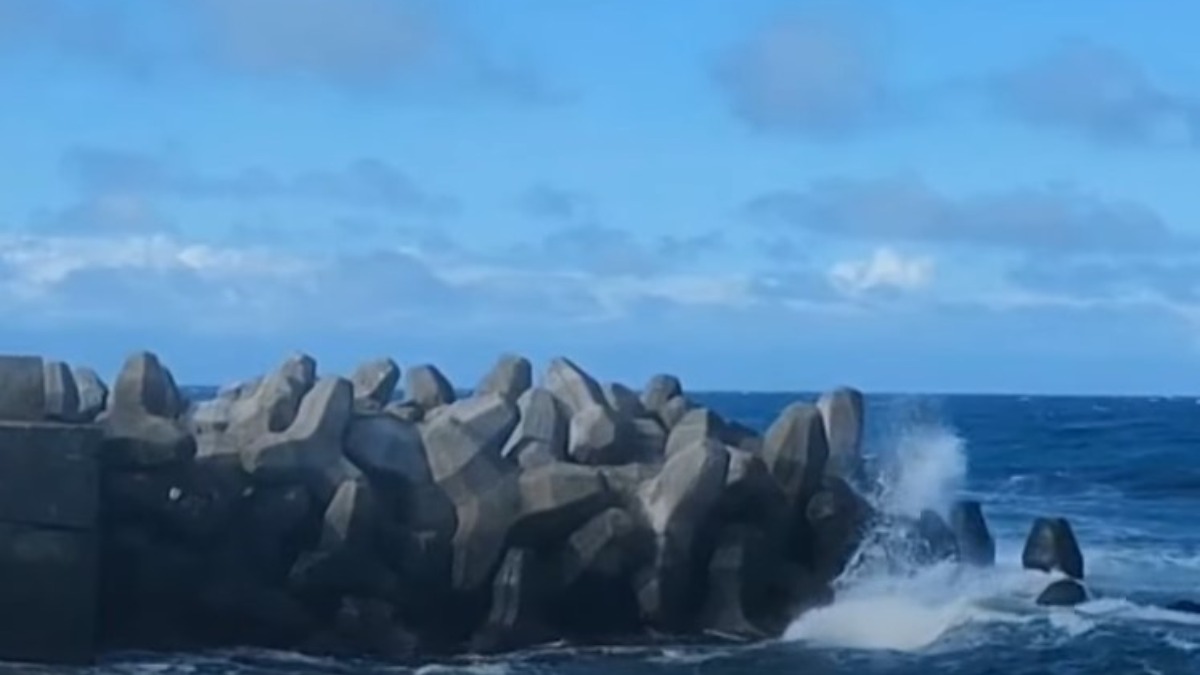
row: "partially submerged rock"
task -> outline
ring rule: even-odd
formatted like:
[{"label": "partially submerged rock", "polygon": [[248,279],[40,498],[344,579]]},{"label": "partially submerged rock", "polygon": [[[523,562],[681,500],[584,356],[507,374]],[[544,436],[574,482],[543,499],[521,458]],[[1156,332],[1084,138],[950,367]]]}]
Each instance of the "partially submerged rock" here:
[{"label": "partially submerged rock", "polygon": [[871,515],[870,505],[841,478],[826,475],[820,488],[807,503],[805,515],[812,538],[808,552],[809,567],[819,580],[824,583],[831,581],[841,573],[857,549]]},{"label": "partially submerged rock", "polygon": [[1034,523],[1027,538],[1022,555],[1022,567],[1049,572],[1058,570],[1075,579],[1084,579],[1084,560],[1079,546],[1069,522],[1064,518],[1037,518]]},{"label": "partially submerged rock", "polygon": [[951,506],[949,522],[956,538],[960,559],[965,564],[982,567],[993,566],[995,561],[995,544],[984,517],[981,504],[977,501],[969,500],[957,502]]},{"label": "partially submerged rock", "polygon": [[1086,589],[1077,581],[1073,579],[1063,579],[1054,582],[1041,592],[1036,599],[1036,604],[1041,606],[1068,607],[1084,603],[1089,599]]}]

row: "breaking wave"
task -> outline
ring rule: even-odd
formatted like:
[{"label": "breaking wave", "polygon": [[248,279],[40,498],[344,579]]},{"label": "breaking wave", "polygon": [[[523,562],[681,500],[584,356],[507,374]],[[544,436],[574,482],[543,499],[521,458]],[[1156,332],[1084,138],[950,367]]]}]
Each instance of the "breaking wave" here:
[{"label": "breaking wave", "polygon": [[[835,581],[836,599],[832,605],[802,614],[787,630],[782,640],[803,642],[817,647],[904,652],[923,652],[969,648],[988,641],[990,635],[1007,627],[1035,630],[1042,640],[1048,635],[1061,639],[1077,638],[1099,625],[1117,622],[1200,625],[1200,618],[1120,599],[1100,598],[1070,610],[1037,607],[1035,597],[1055,576],[1022,569],[1019,558],[1022,542],[1015,536],[997,542],[997,566],[983,569],[946,562],[931,564],[917,559],[908,529],[899,525],[897,517],[914,518],[927,509],[945,516],[953,500],[963,497],[969,465],[965,440],[947,425],[924,418],[892,429],[892,435],[875,446],[875,483],[868,496],[881,516],[840,578]],[[1101,561],[1115,555],[1104,548],[1094,552]],[[1193,644],[1173,637],[1177,645]]]}]

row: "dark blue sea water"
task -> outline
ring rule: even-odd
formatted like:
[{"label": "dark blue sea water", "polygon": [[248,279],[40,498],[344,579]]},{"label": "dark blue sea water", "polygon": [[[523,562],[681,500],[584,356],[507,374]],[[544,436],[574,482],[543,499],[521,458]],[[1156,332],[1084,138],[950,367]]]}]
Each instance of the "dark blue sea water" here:
[{"label": "dark blue sea water", "polygon": [[[1200,617],[1160,609],[1167,602],[1200,596],[1200,404],[1189,398],[878,397],[868,399],[869,453],[882,480],[875,498],[881,507],[901,511],[937,506],[960,494],[981,499],[998,545],[998,565],[994,570],[965,572],[950,567],[883,571],[871,564],[870,550],[840,581],[835,605],[797,620],[781,640],[745,647],[724,645],[576,650],[556,645],[502,658],[427,664],[415,669],[367,663],[315,660],[295,655],[249,651],[172,655],[115,655],[91,670],[13,668],[2,672],[206,674],[469,673],[476,675],[597,675],[659,672],[935,675],[940,674],[1200,673]],[[1085,555],[1092,601],[1074,609],[1041,609],[1031,601],[1051,577],[1019,569],[1020,548],[1033,516],[1062,515],[1071,518]],[[807,396],[715,394],[696,397],[743,422],[762,429],[785,404]]]}]

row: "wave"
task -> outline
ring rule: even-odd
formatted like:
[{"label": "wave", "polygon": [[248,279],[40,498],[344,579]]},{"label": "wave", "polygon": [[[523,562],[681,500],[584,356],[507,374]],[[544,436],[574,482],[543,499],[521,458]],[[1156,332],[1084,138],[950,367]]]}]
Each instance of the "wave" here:
[{"label": "wave", "polygon": [[[881,518],[841,577],[835,581],[836,600],[832,605],[805,613],[789,626],[782,639],[825,648],[917,652],[974,647],[1007,628],[1034,630],[1038,641],[1076,638],[1112,623],[1200,627],[1200,616],[1183,614],[1120,597],[1137,575],[1154,576],[1157,571],[1167,572],[1181,594],[1195,588],[1200,572],[1200,557],[1194,550],[1165,555],[1162,548],[1127,548],[1110,539],[1115,533],[1110,531],[1100,547],[1085,551],[1098,598],[1072,609],[1039,607],[1034,599],[1057,576],[1020,568],[1025,522],[1018,528],[1005,527],[997,538],[997,566],[987,569],[969,568],[949,561],[930,566],[906,555],[905,534],[890,518]],[[869,496],[877,510],[886,515],[914,516],[927,508],[943,514],[951,502],[963,496],[968,466],[966,443],[950,426],[925,418],[892,428],[890,438],[877,439],[873,451],[878,451],[876,487]],[[1175,636],[1177,644],[1188,642],[1185,637]]]}]

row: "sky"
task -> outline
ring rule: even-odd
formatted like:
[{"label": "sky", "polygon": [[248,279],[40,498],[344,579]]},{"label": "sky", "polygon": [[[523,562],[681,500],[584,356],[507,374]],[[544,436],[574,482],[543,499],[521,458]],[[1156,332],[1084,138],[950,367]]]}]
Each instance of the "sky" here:
[{"label": "sky", "polygon": [[676,372],[690,389],[813,391],[847,383],[868,391],[1165,394],[1200,393],[1200,56],[1192,46],[1200,5],[1169,0],[954,1],[498,0],[112,0],[0,0],[0,312],[0,350],[90,364],[109,376],[134,349],[156,351],[183,382],[220,384],[267,370],[296,350],[314,355],[325,373],[348,372],[356,363],[384,354],[404,365],[435,362],[460,386],[472,386],[501,352],[520,352],[539,364],[566,355],[602,379],[639,384],[656,371]]}]

